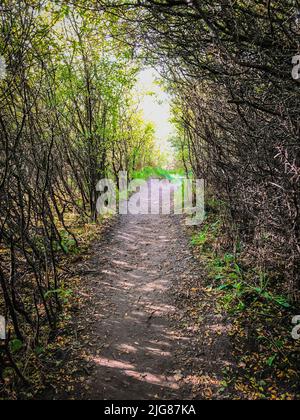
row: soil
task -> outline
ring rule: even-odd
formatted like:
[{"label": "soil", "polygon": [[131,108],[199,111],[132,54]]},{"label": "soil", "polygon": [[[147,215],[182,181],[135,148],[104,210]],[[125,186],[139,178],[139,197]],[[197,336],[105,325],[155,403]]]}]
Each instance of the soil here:
[{"label": "soil", "polygon": [[[78,370],[82,372],[68,392],[64,391],[64,398],[96,400],[185,400],[229,397],[220,393],[222,374],[225,367],[232,365],[230,343],[228,338],[226,320],[215,308],[215,304],[205,292],[203,273],[198,261],[194,258],[182,216],[172,215],[139,215],[120,215],[103,238],[93,245],[88,261],[79,268],[83,286],[80,292],[85,298],[85,303],[77,324],[76,338],[84,356],[77,360]],[[168,188],[163,188],[161,194],[169,194]]]}]

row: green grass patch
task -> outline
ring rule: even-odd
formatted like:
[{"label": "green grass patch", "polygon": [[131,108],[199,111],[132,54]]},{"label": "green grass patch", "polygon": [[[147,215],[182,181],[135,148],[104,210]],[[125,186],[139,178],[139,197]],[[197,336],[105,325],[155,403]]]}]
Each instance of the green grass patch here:
[{"label": "green grass patch", "polygon": [[64,231],[62,231],[61,233],[60,231],[61,241],[57,241],[53,242],[53,248],[55,252],[63,251],[66,255],[69,254],[78,254],[79,252],[76,241],[75,240],[68,232]]},{"label": "green grass patch", "polygon": [[184,171],[171,170],[167,170],[162,168],[156,167],[147,167],[142,170],[133,172],[132,177],[134,179],[140,179],[147,180],[152,178],[159,179],[166,179],[170,181],[174,181],[175,180],[179,177],[185,176],[185,175]]}]

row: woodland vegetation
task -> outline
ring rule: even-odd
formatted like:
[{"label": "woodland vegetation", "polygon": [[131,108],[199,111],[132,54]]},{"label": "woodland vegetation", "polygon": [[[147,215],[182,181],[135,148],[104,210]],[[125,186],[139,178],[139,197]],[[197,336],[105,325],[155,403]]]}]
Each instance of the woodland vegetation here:
[{"label": "woodland vegetation", "polygon": [[[19,348],[26,341],[28,346],[39,347],[43,329],[55,330],[64,295],[63,281],[64,275],[58,265],[61,255],[77,250],[78,240],[73,228],[96,221],[96,184],[104,177],[117,176],[120,170],[131,172],[152,163],[153,149],[153,129],[151,125],[146,125],[137,111],[137,103],[132,94],[139,66],[131,57],[131,49],[111,36],[115,23],[112,19],[80,9],[71,9],[60,3],[44,1],[3,1],[0,8],[1,22],[0,47],[7,64],[7,77],[1,81],[0,132],[0,195],[1,199],[0,218],[1,258],[0,262],[1,304],[1,314],[11,321],[13,329],[13,339],[1,357],[12,359],[10,351]],[[0,377],[5,364],[0,362]]]},{"label": "woodland vegetation", "polygon": [[[297,1],[215,1],[175,1],[151,1],[139,2],[146,7],[137,11],[132,7],[132,18],[138,21],[137,27],[133,24],[136,34],[151,52],[151,60],[158,60],[169,83],[170,89],[175,95],[174,116],[180,134],[176,142],[184,165],[191,167],[196,177],[205,179],[214,196],[222,203],[225,215],[232,229],[233,244],[242,238],[252,250],[254,258],[263,270],[269,263],[282,266],[281,286],[297,300],[299,292],[299,255],[300,247],[299,178],[300,172],[298,132],[299,128],[298,104],[299,96],[299,85],[291,76],[292,58],[298,51],[300,33]],[[127,14],[129,6],[125,6]]]},{"label": "woodland vegetation", "polygon": [[0,254],[1,313],[9,319],[12,333],[0,352],[0,379],[7,366],[14,368],[21,381],[26,381],[13,356],[13,352],[24,345],[31,348],[39,348],[44,337],[56,329],[66,292],[64,288],[65,272],[60,265],[63,255],[78,250],[81,229],[86,223],[97,223],[95,186],[101,177],[117,177],[119,170],[127,170],[130,174],[158,163],[153,127],[144,123],[138,111],[134,88],[139,71],[144,64],[158,68],[173,99],[173,120],[178,134],[172,141],[177,154],[177,166],[198,178],[204,178],[207,186],[207,210],[218,214],[220,241],[216,245],[243,259],[246,265],[256,270],[249,282],[255,286],[268,273],[275,296],[282,295],[298,306],[300,286],[300,164],[299,122],[300,84],[291,77],[292,57],[299,53],[300,21],[298,0],[131,0],[54,1],[40,0],[2,0],[0,10],[0,52],[7,62],[7,77],[0,81]]}]

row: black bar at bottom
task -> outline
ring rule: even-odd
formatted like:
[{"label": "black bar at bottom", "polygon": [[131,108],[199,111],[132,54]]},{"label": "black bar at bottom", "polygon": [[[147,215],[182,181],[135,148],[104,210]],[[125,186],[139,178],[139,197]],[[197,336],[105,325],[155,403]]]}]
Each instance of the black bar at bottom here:
[{"label": "black bar at bottom", "polygon": [[108,418],[114,416],[118,416],[121,418],[135,419],[136,418],[154,418],[162,416],[167,418],[177,416],[195,418],[200,412],[199,405],[200,401],[195,402],[173,401],[168,401],[164,402],[158,401],[110,401],[112,402],[102,401],[101,406],[103,410],[103,415]]}]

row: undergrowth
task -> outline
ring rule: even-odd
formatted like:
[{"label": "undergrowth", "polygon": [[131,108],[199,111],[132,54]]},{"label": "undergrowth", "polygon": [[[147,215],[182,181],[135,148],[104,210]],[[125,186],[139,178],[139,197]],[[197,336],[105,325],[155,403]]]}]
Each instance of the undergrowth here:
[{"label": "undergrowth", "polygon": [[152,178],[161,179],[169,179],[167,180],[172,181],[177,178],[175,177],[181,176],[185,176],[184,171],[174,170],[167,170],[162,168],[152,167],[147,167],[139,171],[135,171],[132,176],[133,179],[140,179],[147,180]]},{"label": "undergrowth", "polygon": [[[3,381],[0,385],[0,399],[31,399],[43,392],[56,380],[57,371],[62,363],[61,356],[63,349],[68,348],[68,328],[73,315],[74,308],[78,307],[78,297],[76,291],[81,281],[79,276],[75,276],[71,268],[76,262],[76,268],[83,260],[91,244],[102,232],[105,227],[106,219],[102,220],[100,224],[82,222],[74,215],[70,213],[66,218],[70,230],[66,231],[64,227],[58,224],[61,241],[54,244],[53,248],[57,258],[60,262],[57,272],[60,279],[60,288],[56,290],[49,290],[44,295],[45,300],[50,299],[53,295],[58,297],[61,306],[61,310],[54,330],[41,323],[39,339],[34,341],[32,337],[32,331],[28,328],[27,339],[24,343],[12,335],[8,344],[10,353],[14,359],[16,366],[27,383],[22,382],[12,366],[3,364],[2,373]],[[28,274],[28,288],[32,280]]]},{"label": "undergrowth", "polygon": [[253,266],[253,262],[249,263],[247,253],[242,243],[237,243],[232,250],[228,249],[227,231],[221,218],[216,211],[208,212],[207,220],[191,238],[191,244],[195,247],[197,256],[203,261],[207,271],[207,281],[206,288],[208,292],[217,293],[219,309],[227,313],[231,322],[231,336],[238,369],[231,367],[225,369],[224,374],[223,390],[233,387],[244,399],[292,399],[300,397],[299,385],[300,349],[299,342],[291,337],[293,317],[300,313],[300,309],[296,307],[281,290],[280,274],[271,270],[263,270],[259,267]]}]

